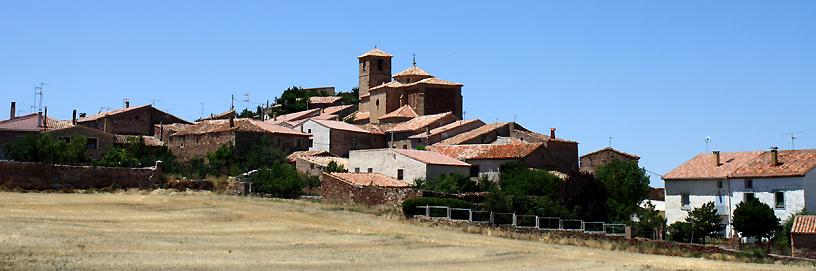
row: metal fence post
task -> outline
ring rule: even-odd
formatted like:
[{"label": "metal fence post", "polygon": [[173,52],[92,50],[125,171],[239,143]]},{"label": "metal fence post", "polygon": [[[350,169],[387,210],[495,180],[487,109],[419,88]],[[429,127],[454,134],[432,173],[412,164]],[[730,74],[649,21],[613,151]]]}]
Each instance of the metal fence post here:
[{"label": "metal fence post", "polygon": [[473,214],[472,209],[468,209],[469,215],[469,222],[473,222]]},{"label": "metal fence post", "polygon": [[490,224],[495,224],[494,219],[494,215],[492,211],[490,213]]},{"label": "metal fence post", "polygon": [[427,205],[425,206],[426,210],[426,216],[430,217],[430,209],[429,205]]},{"label": "metal fence post", "polygon": [[535,216],[535,228],[538,229],[539,229],[540,224],[539,221],[539,217],[537,216]]},{"label": "metal fence post", "polygon": [[451,217],[451,211],[450,207],[446,207],[447,213],[447,219],[449,219],[450,221]]},{"label": "metal fence post", "polygon": [[514,227],[517,226],[517,220],[516,215],[514,212],[512,215],[512,224]]}]

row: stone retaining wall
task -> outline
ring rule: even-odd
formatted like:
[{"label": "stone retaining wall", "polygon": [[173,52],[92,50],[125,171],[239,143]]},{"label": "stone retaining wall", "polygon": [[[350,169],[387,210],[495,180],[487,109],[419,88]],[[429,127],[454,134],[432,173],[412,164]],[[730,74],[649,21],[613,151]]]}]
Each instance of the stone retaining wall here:
[{"label": "stone retaining wall", "polygon": [[150,168],[122,168],[79,166],[55,165],[22,162],[0,161],[0,186],[11,189],[16,188],[30,190],[82,189],[113,187],[114,188],[151,188],[156,182],[161,181],[161,165]]}]

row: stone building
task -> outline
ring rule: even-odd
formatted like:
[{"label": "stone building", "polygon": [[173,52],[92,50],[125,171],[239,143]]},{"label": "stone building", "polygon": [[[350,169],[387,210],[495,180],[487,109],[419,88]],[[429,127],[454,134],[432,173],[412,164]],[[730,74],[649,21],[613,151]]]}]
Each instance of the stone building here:
[{"label": "stone building", "polygon": [[300,131],[312,135],[312,145],[309,150],[327,151],[338,156],[347,157],[350,150],[369,149],[384,148],[386,145],[383,133],[364,129],[354,125],[340,121],[310,119],[293,128]]},{"label": "stone building", "polygon": [[21,116],[16,116],[16,103],[12,101],[9,119],[0,121],[0,159],[6,159],[6,146],[15,142],[27,136],[50,130],[65,128],[73,126],[71,121],[61,121],[47,116],[47,107],[45,113],[40,112]]},{"label": "stone building", "polygon": [[107,154],[114,145],[115,141],[115,135],[91,128],[75,125],[77,126],[72,126],[44,131],[42,133],[50,135],[59,140],[69,141],[71,138],[80,136],[86,138],[86,153],[91,159],[96,160],[101,159],[106,154]]},{"label": "stone building", "polygon": [[375,149],[373,150],[364,150],[352,151],[349,156],[349,171],[357,173],[363,172],[372,173],[378,173],[413,184],[418,179],[433,179],[444,174],[457,174],[465,176],[470,176],[470,166],[469,164],[435,152],[417,150],[395,149]]},{"label": "stone building", "polygon": [[400,205],[403,201],[407,199],[421,196],[421,192],[412,188],[410,184],[395,179],[387,176],[375,173],[323,173],[321,176],[321,182],[320,186],[317,190],[317,194],[321,196],[325,201],[331,202],[349,204],[384,205]]},{"label": "stone building", "polygon": [[205,158],[207,154],[212,152],[224,145],[234,146],[236,154],[240,155],[259,142],[267,142],[287,153],[306,150],[311,144],[310,135],[288,128],[253,119],[240,118],[242,119],[218,120],[204,121],[195,124],[170,136],[167,144],[173,154],[183,161],[198,158]]},{"label": "stone building", "polygon": [[81,118],[77,121],[77,124],[114,134],[131,135],[155,135],[155,124],[166,124],[181,123],[188,124],[190,123],[170,114],[157,109],[150,104],[136,107],[131,107],[126,103],[125,108],[100,113],[92,116]]},{"label": "stone building", "polygon": [[608,147],[603,149],[586,154],[580,157],[580,171],[594,174],[595,171],[600,167],[616,160],[620,160],[631,161],[637,163],[640,158],[639,156],[620,151],[610,147]]},{"label": "stone building", "polygon": [[434,129],[454,122],[458,120],[451,112],[437,114],[420,116],[404,122],[393,124],[379,125],[384,130],[386,138],[392,148],[411,149],[415,148],[417,146],[412,146],[411,136],[423,133],[427,133]]},{"label": "stone building", "polygon": [[[392,76],[391,71],[391,61],[393,56],[379,49],[375,48],[359,57],[359,94],[360,102],[359,111],[368,113],[368,123],[379,123],[381,117],[397,110],[406,105],[410,106],[416,114],[420,116],[450,112],[458,118],[462,119],[462,84],[439,79],[417,67],[415,60],[412,66]],[[359,115],[355,121],[362,121]]]},{"label": "stone building", "polygon": [[426,131],[428,132],[413,135],[409,137],[412,147],[416,148],[416,147],[432,145],[462,133],[474,130],[485,125],[485,123],[477,119],[475,120],[460,120]]},{"label": "stone building", "polygon": [[465,162],[472,165],[471,170],[471,176],[486,176],[494,181],[499,179],[501,166],[507,163],[514,162],[518,162],[530,168],[552,170],[564,173],[574,172],[577,168],[576,162],[571,165],[563,161],[560,161],[558,157],[553,155],[544,143],[515,143],[513,144],[478,144],[456,145],[437,145],[427,146],[428,150],[440,153]]},{"label": "stone building", "polygon": [[189,128],[193,124],[177,123],[171,124],[154,124],[154,133],[153,137],[165,143],[169,141],[169,137],[176,133],[185,129]]}]

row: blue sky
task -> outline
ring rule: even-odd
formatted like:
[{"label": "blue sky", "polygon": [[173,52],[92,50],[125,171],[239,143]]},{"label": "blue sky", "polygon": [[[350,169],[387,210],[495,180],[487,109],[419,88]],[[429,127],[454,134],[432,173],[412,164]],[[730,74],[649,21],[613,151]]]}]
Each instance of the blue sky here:
[{"label": "blue sky", "polygon": [[[712,137],[711,150],[736,151],[791,147],[790,138],[782,133],[799,130],[797,148],[816,148],[816,75],[816,1],[536,1],[524,2],[502,1],[321,2],[225,1],[5,1],[0,4],[0,112],[8,112],[9,101],[16,100],[21,113],[27,113],[34,99],[33,88],[40,82],[46,82],[44,101],[51,115],[68,120],[72,109],[93,114],[103,107],[121,107],[123,98],[130,98],[133,104],[146,104],[158,98],[157,107],[191,120],[200,116],[203,102],[206,115],[227,110],[232,93],[241,100],[248,91],[252,102],[271,100],[289,86],[333,86],[344,91],[357,85],[357,56],[376,45],[394,56],[394,73],[408,66],[415,52],[418,65],[439,78],[463,83],[465,116],[492,122],[515,120],[532,129],[546,133],[550,127],[558,128],[558,136],[579,141],[581,155],[607,146],[610,135],[616,148],[642,156],[641,165],[654,172],[664,173],[705,149],[705,136]],[[652,177],[653,186],[663,186],[658,177]]]}]

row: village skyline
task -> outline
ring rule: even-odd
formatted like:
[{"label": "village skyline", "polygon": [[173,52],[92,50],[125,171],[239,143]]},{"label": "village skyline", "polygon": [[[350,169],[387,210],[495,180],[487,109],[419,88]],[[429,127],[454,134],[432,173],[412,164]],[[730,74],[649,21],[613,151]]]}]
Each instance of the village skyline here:
[{"label": "village skyline", "polygon": [[[179,2],[159,5],[95,4],[49,2],[10,4],[0,19],[4,35],[0,39],[0,51],[6,52],[0,72],[0,90],[4,97],[0,110],[8,112],[10,99],[18,102],[19,113],[28,113],[35,87],[45,81],[45,100],[50,116],[69,120],[73,109],[93,115],[103,108],[121,108],[126,97],[135,105],[154,103],[156,107],[191,121],[201,116],[203,102],[204,115],[228,111],[231,95],[235,95],[237,109],[271,101],[289,86],[315,87],[332,86],[343,92],[357,86],[357,56],[376,46],[394,55],[394,71],[410,67],[414,53],[418,66],[439,77],[463,83],[465,119],[479,118],[487,122],[516,120],[532,130],[544,133],[554,126],[562,136],[578,141],[581,155],[610,145],[641,156],[640,165],[661,175],[706,149],[705,137],[712,138],[707,150],[738,151],[792,148],[789,132],[796,132],[796,149],[816,147],[816,125],[811,119],[816,111],[808,102],[814,98],[816,79],[809,74],[816,68],[816,24],[808,18],[815,5],[803,1],[770,7],[741,3],[698,3],[697,7],[662,5],[638,6],[628,3],[561,6],[557,3],[528,3],[516,5],[425,3],[393,10],[381,16],[361,11],[372,3],[250,4],[241,7]],[[664,185],[658,176],[652,175],[652,186]],[[248,91],[251,103],[241,102]]]}]

